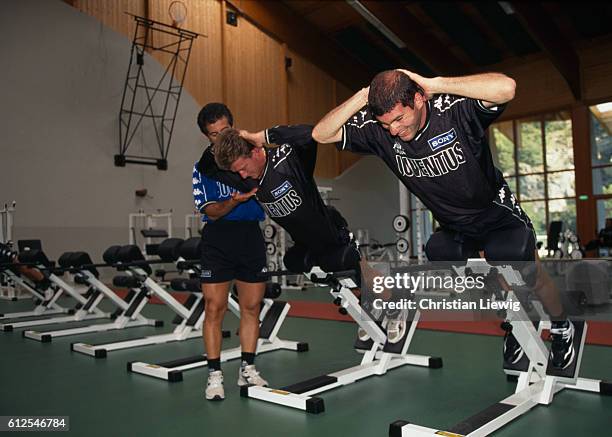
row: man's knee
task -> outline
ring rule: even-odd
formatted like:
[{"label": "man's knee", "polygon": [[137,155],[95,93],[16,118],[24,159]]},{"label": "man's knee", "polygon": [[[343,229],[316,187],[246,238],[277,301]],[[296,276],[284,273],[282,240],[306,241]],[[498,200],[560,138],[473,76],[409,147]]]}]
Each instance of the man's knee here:
[{"label": "man's knee", "polygon": [[426,255],[429,261],[463,261],[469,258],[478,256],[478,252],[469,245],[455,232],[444,230],[439,230],[432,235],[426,243],[425,250]]},{"label": "man's knee", "polygon": [[509,229],[494,231],[487,237],[485,247],[485,254],[486,258],[492,261],[507,261],[530,262],[535,261],[535,253],[536,249],[535,242],[535,237],[533,231],[529,228],[521,226]]},{"label": "man's knee", "polygon": [[285,254],[283,260],[285,267],[290,271],[296,273],[308,272],[312,269],[313,265],[310,254],[305,247],[296,245],[288,249]]},{"label": "man's knee", "polygon": [[227,303],[224,299],[220,299],[216,297],[205,297],[205,301],[206,321],[217,321],[223,318],[224,315],[227,310]]},{"label": "man's knee", "polygon": [[320,255],[317,259],[318,263],[322,270],[329,272],[349,270],[357,270],[358,268],[361,257],[359,252],[355,246],[351,245],[344,246],[341,246],[330,250],[326,254]]}]

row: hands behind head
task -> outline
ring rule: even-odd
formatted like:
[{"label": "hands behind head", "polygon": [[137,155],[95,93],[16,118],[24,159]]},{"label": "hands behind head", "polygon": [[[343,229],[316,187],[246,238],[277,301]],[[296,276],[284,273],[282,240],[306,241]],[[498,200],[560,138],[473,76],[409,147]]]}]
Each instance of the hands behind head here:
[{"label": "hands behind head", "polygon": [[435,93],[432,88],[433,84],[431,78],[426,78],[406,69],[397,69],[395,70],[405,74],[422,88],[424,93],[424,99],[429,100]]},{"label": "hands behind head", "polygon": [[263,147],[265,143],[265,139],[263,134],[263,130],[262,132],[252,133],[248,131],[244,130],[239,130],[239,135],[247,141],[253,145],[257,147]]},{"label": "hands behind head", "polygon": [[250,191],[246,193],[234,192],[232,194],[232,198],[237,201],[242,203],[243,202],[248,201],[251,197],[255,196],[255,195],[258,190],[257,186],[256,188],[254,188]]}]

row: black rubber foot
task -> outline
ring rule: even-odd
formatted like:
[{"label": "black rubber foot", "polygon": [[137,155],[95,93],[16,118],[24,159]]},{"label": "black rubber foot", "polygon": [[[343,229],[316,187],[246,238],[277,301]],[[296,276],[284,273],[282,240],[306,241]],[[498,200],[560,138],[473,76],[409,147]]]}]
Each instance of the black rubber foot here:
[{"label": "black rubber foot", "polygon": [[601,381],[600,384],[600,393],[604,395],[612,396],[612,382],[607,382]]},{"label": "black rubber foot", "polygon": [[97,358],[106,358],[107,356],[107,350],[105,349],[97,349],[96,348],[94,357]]},{"label": "black rubber foot", "polygon": [[231,332],[228,330],[223,330],[222,333],[222,337],[225,338],[230,338],[231,336]]},{"label": "black rubber foot", "polygon": [[132,367],[133,361],[130,361],[126,363],[126,368],[128,373],[131,372],[132,372]]},{"label": "black rubber foot", "polygon": [[441,357],[430,357],[429,360],[429,368],[437,369],[438,368],[442,368],[443,366],[443,362]]},{"label": "black rubber foot", "polygon": [[155,327],[163,327],[164,325],[164,321],[160,320],[156,320],[154,326]]},{"label": "black rubber foot", "polygon": [[309,350],[309,344],[305,342],[301,342],[297,344],[297,352],[304,352]]},{"label": "black rubber foot", "polygon": [[409,422],[402,420],[397,420],[389,425],[389,437],[401,437],[402,433],[401,428],[406,425],[410,423]]},{"label": "black rubber foot", "polygon": [[248,384],[250,385],[245,385],[240,387],[240,396],[248,398],[248,390],[252,385]]},{"label": "black rubber foot", "polygon": [[307,399],[306,402],[306,411],[309,413],[314,414],[318,414],[325,411],[324,402],[322,398],[314,397],[313,398]]},{"label": "black rubber foot", "polygon": [[41,338],[41,342],[44,343],[50,343],[52,340],[52,336],[50,335],[43,335]]},{"label": "black rubber foot", "polygon": [[518,376],[516,375],[506,375],[506,380],[509,382],[517,382],[518,380]]},{"label": "black rubber foot", "polygon": [[181,382],[183,379],[183,372],[181,371],[172,371],[168,373],[168,382]]},{"label": "black rubber foot", "polygon": [[13,326],[11,325],[6,325],[3,327],[3,331],[6,332],[13,332]]},{"label": "black rubber foot", "polygon": [[73,309],[69,309],[67,312],[68,315],[73,315],[75,314],[75,310]]}]

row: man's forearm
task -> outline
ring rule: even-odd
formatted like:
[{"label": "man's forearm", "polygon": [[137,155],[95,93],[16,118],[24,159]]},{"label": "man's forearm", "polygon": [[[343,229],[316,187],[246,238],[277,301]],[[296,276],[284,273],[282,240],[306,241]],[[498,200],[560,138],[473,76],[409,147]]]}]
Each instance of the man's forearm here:
[{"label": "man's forearm", "polygon": [[515,81],[506,75],[499,73],[485,73],[460,77],[440,77],[432,78],[429,90],[431,94],[452,94],[498,104],[503,104],[513,99],[515,94]]},{"label": "man's forearm", "polygon": [[223,201],[212,203],[204,207],[202,212],[206,214],[211,220],[216,220],[224,216],[233,210],[240,202],[232,198]]},{"label": "man's forearm", "polygon": [[320,143],[331,143],[340,141],[342,135],[341,130],[343,125],[358,111],[368,103],[368,88],[363,88],[342,104],[334,109],[324,116],[314,128],[312,132],[312,136],[314,140]]}]

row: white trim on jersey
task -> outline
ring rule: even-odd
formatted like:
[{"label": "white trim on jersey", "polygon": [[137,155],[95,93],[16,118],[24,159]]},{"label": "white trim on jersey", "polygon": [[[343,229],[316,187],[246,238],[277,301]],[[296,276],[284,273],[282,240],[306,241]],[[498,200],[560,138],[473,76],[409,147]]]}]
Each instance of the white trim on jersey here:
[{"label": "white trim on jersey", "polygon": [[268,129],[265,129],[264,133],[265,137],[265,140],[267,144],[270,144],[270,141],[268,133]]},{"label": "white trim on jersey", "polygon": [[494,204],[501,207],[508,209],[510,212],[511,210],[511,214],[520,220],[525,226],[525,227],[529,228],[528,223],[515,213],[513,209],[506,205],[493,201]]},{"label": "white trim on jersey", "polygon": [[206,191],[205,184],[201,181],[200,180],[200,184],[203,190],[203,195],[205,200],[208,200],[208,196]]},{"label": "white trim on jersey", "polygon": [[482,100],[476,100],[477,105],[479,108],[480,109],[486,112],[493,113],[499,112],[500,106],[498,105],[491,107],[492,108],[485,107]]},{"label": "white trim on jersey", "polygon": [[347,120],[346,124],[360,129],[367,124],[372,123],[377,123],[377,120],[371,119],[369,120],[365,120],[362,124],[352,123],[348,121]]},{"label": "white trim on jersey", "polygon": [[[259,185],[260,187],[263,180],[264,180],[267,173],[269,163],[266,155],[266,166],[265,166],[263,174],[259,180]],[[269,153],[268,150],[267,153]]]},{"label": "white trim on jersey", "polygon": [[430,123],[431,117],[431,104],[429,100],[427,102],[430,116],[428,117],[427,122],[423,129],[422,130],[412,141],[417,141],[428,128]]},{"label": "white trim on jersey", "polygon": [[199,210],[201,214],[202,213],[205,214],[204,209],[207,205],[218,203],[218,201],[207,201],[201,206]]},{"label": "white trim on jersey", "polygon": [[[441,93],[434,103],[434,108],[438,109],[439,112],[442,113],[450,109],[451,107],[460,102],[466,100],[466,98],[465,97],[459,98],[453,101],[449,104],[445,102],[442,96],[443,96]],[[449,98],[450,94],[444,94],[445,98]],[[448,106],[442,107],[442,106],[443,103],[447,105]]]},{"label": "white trim on jersey", "polygon": [[275,164],[273,168],[276,169],[277,166],[287,158],[291,152],[290,152],[286,155]]}]

